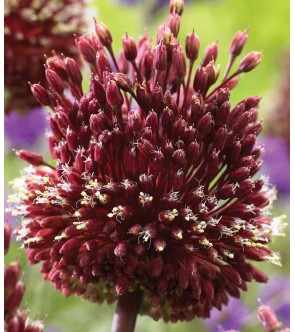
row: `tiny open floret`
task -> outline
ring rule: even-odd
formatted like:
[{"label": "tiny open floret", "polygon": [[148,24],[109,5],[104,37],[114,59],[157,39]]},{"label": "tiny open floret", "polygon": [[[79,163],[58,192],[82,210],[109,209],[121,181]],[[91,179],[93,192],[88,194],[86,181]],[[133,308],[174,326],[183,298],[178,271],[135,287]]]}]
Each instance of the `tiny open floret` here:
[{"label": "tiny open floret", "polygon": [[47,85],[32,84],[32,92],[40,102],[51,108],[49,145],[55,166],[46,165],[42,158],[21,152],[22,156],[35,165],[24,170],[23,177],[13,182],[16,192],[10,198],[13,214],[25,220],[15,233],[26,249],[30,263],[43,262],[41,271],[50,282],[66,296],[73,294],[95,302],[114,301],[120,294],[141,289],[143,296],[140,312],[165,321],[191,320],[195,317],[209,317],[212,307],[222,308],[228,301],[229,296],[238,297],[250,281],[266,282],[268,278],[250,261],[269,261],[279,265],[279,256],[268,248],[272,236],[282,232],[279,218],[274,223],[268,211],[277,193],[263,178],[255,177],[261,166],[260,155],[261,147],[256,146],[256,138],[261,130],[261,123],[257,121],[257,110],[260,98],[255,96],[244,99],[236,105],[230,104],[230,92],[237,84],[237,76],[256,67],[260,61],[261,53],[251,53],[231,72],[247,38],[246,30],[235,36],[230,51],[229,63],[223,78],[219,78],[220,68],[216,63],[218,52],[217,42],[209,45],[195,72],[193,67],[200,53],[200,41],[195,32],[188,34],[185,47],[181,46],[177,38],[185,2],[172,0],[170,6],[170,17],[158,30],[155,46],[151,45],[149,36],[143,35],[137,43],[127,32],[123,37],[123,48],[117,57],[113,52],[111,31],[103,24],[95,22],[97,36],[77,36],[77,45],[92,74],[88,93],[81,89],[82,76],[74,60],[62,58],[48,60]]}]

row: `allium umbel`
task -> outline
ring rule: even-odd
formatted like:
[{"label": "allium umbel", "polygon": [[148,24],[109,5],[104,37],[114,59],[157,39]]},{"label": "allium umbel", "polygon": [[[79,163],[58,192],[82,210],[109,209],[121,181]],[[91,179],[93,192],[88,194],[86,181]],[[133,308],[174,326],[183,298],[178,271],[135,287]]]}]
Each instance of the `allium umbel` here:
[{"label": "allium umbel", "polygon": [[[256,137],[261,130],[261,123],[257,122],[257,109],[260,97],[246,98],[235,106],[230,105],[230,91],[237,83],[236,76],[257,66],[262,53],[253,52],[243,58],[237,70],[214,87],[219,75],[219,67],[215,64],[218,51],[217,43],[211,44],[206,50],[203,60],[193,73],[193,66],[198,56],[200,43],[196,33],[189,34],[184,48],[177,39],[183,7],[183,1],[171,1],[169,21],[159,27],[156,45],[152,46],[147,35],[142,36],[137,43],[127,34],[123,37],[123,49],[116,58],[112,49],[112,35],[104,24],[95,22],[97,36],[82,36],[77,39],[77,44],[92,73],[89,92],[84,93],[81,88],[82,75],[72,59],[63,59],[59,64],[64,70],[61,75],[53,66],[50,73],[46,72],[48,87],[32,84],[32,91],[39,101],[51,109],[49,146],[55,162],[54,167],[46,167],[42,158],[37,155],[34,161],[24,150],[20,157],[31,160],[33,166],[24,170],[24,177],[15,182],[17,193],[10,199],[16,203],[13,212],[25,220],[16,232],[26,250],[30,263],[42,262],[42,274],[66,296],[74,294],[95,302],[112,301],[126,293],[140,290],[143,294],[140,313],[150,315],[155,319],[162,317],[167,321],[190,320],[196,316],[209,317],[212,307],[222,308],[229,296],[238,297],[250,281],[266,282],[268,277],[251,264],[249,260],[279,262],[279,257],[267,247],[273,234],[280,233],[279,219],[273,229],[273,221],[267,213],[276,193],[264,179],[253,178],[260,168],[260,147],[255,147]],[[73,98],[68,98],[63,92],[70,88]],[[238,54],[232,53],[229,68]]]},{"label": "allium umbel", "polygon": [[53,50],[59,54],[63,53],[68,56],[77,57],[78,53],[75,47],[75,41],[74,34],[82,34],[85,24],[83,12],[85,0],[9,0],[4,0],[4,28],[5,50],[4,54],[5,64],[4,68],[5,82],[5,88],[8,95],[6,107],[6,111],[13,109],[24,111],[38,105],[30,92],[28,81],[34,82],[39,81],[45,82],[44,71],[44,55],[51,56]]},{"label": "allium umbel", "polygon": [[[23,283],[20,279],[21,270],[19,264],[16,262],[11,262],[4,270],[4,328],[5,332],[42,332],[44,328],[42,321],[36,321],[30,322],[28,318],[28,313],[25,311],[20,311],[19,308],[21,304],[25,291],[25,287]],[[8,252],[11,235],[11,228],[9,224],[5,222],[4,227],[4,250],[5,254]]]}]

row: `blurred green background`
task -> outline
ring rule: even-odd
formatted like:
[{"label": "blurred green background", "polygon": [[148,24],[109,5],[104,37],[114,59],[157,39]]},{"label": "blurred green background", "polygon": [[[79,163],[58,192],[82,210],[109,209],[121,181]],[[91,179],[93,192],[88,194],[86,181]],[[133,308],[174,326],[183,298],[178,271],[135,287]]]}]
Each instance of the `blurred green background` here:
[{"label": "blurred green background", "polygon": [[[267,112],[275,98],[276,88],[279,82],[283,61],[283,54],[289,50],[289,1],[247,0],[196,1],[191,0],[186,6],[182,19],[180,39],[183,42],[187,33],[191,32],[193,27],[201,39],[201,54],[209,43],[218,40],[219,44],[219,54],[218,58],[221,68],[225,68],[227,60],[229,44],[236,31],[249,27],[249,38],[243,54],[252,50],[263,51],[263,60],[258,69],[241,78],[239,87],[233,91],[232,96],[233,103],[251,95],[259,95],[263,97],[261,105],[261,118],[265,117]],[[47,315],[45,322],[47,327],[46,331],[77,332],[109,331],[115,306],[98,306],[73,297],[65,298],[58,292],[53,290],[51,285],[43,280],[39,271],[40,266],[28,267],[26,261],[24,253],[19,247],[19,243],[13,243],[9,255],[5,258],[6,264],[18,257],[24,270],[24,280],[27,288],[25,302],[31,311],[31,317]],[[121,4],[117,1],[94,0],[88,5],[95,11],[90,14],[108,25],[112,32],[116,53],[121,48],[121,39],[125,31],[137,39],[146,30],[154,42],[158,25],[167,19],[168,11],[167,6],[162,7],[150,14],[151,3],[147,1],[140,1],[130,6]],[[165,324],[161,321],[155,323],[150,317],[138,317],[137,331],[207,331],[201,320],[196,319],[189,323]],[[281,251],[283,268],[268,264],[259,264],[261,268],[273,278],[280,275],[289,276],[289,236],[285,238],[278,238],[271,246],[274,251]],[[256,322],[257,297],[263,286],[249,283],[249,291],[242,296],[242,300],[253,309],[253,323],[242,331],[261,331],[262,329]],[[19,175],[19,169],[25,165],[16,158],[12,152],[7,150],[5,154],[5,178],[6,194],[10,191],[8,182]],[[281,197],[275,204],[274,215],[289,214],[289,197]],[[34,147],[35,150],[45,149],[43,141]],[[93,19],[89,17],[90,27]]]}]

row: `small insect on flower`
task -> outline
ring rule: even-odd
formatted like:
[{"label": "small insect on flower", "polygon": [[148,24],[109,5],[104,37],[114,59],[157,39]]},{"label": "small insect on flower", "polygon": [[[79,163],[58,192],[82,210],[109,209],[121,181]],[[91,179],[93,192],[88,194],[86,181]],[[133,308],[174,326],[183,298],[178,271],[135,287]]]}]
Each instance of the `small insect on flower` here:
[{"label": "small insect on flower", "polygon": [[[94,302],[113,301],[120,295],[141,289],[143,296],[140,313],[168,321],[191,320],[195,317],[209,317],[213,307],[221,309],[230,296],[239,298],[241,290],[245,291],[249,281],[266,282],[268,278],[250,261],[267,261],[278,264],[279,258],[268,246],[274,236],[282,233],[277,219],[273,220],[267,213],[276,194],[269,184],[255,176],[260,168],[260,148],[255,145],[257,136],[261,130],[261,123],[257,121],[257,110],[260,98],[256,96],[247,98],[234,105],[230,104],[230,93],[237,83],[236,77],[255,68],[260,63],[261,53],[249,53],[233,71],[237,56],[241,53],[247,38],[247,30],[234,37],[226,73],[218,82],[220,69],[217,64],[218,46],[215,42],[208,46],[196,69],[194,65],[200,53],[200,40],[194,31],[186,38],[185,47],[181,47],[177,37],[184,8],[184,0],[171,0],[169,19],[159,27],[155,46],[145,34],[137,42],[128,34],[123,35],[123,48],[117,57],[113,51],[111,31],[104,24],[94,21],[97,36],[77,36],[77,45],[92,74],[88,93],[81,90],[81,74],[75,60],[52,58],[48,60],[52,65],[47,75],[47,85],[33,84],[31,88],[38,100],[44,104],[44,95],[49,92],[51,109],[49,147],[56,166],[50,166],[37,156],[29,160],[36,166],[20,181],[12,210],[27,221],[16,230],[27,251],[27,256],[32,264],[42,262],[42,274],[66,296],[74,294]],[[70,89],[71,96],[63,92]]]}]

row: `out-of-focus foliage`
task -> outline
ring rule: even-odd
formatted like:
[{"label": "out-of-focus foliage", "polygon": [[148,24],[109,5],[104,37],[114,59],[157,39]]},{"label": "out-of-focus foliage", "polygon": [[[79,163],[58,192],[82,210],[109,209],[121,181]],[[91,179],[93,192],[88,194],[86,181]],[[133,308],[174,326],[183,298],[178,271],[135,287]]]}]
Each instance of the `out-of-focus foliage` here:
[{"label": "out-of-focus foliage", "polygon": [[[192,1],[188,4],[182,17],[182,25],[180,33],[181,41],[193,28],[202,40],[200,58],[207,44],[219,40],[219,52],[218,61],[224,69],[227,61],[228,49],[231,39],[236,31],[249,27],[249,39],[243,54],[251,50],[263,51],[263,60],[258,69],[240,79],[240,87],[232,93],[233,101],[237,102],[248,95],[259,95],[263,96],[260,118],[266,112],[276,91],[273,87],[277,84],[280,74],[280,63],[283,59],[283,54],[289,47],[289,0],[278,1],[260,0],[221,0],[219,1]],[[27,289],[24,303],[27,302],[31,310],[31,317],[37,314],[47,314],[46,325],[55,327],[59,332],[98,332],[109,331],[114,310],[114,306],[103,305],[99,306],[87,302],[77,298],[65,298],[58,292],[53,290],[50,284],[42,280],[42,275],[38,272],[39,266],[27,266],[25,256],[18,243],[12,243],[10,251],[5,260],[7,263],[18,257],[25,272],[24,277]],[[126,32],[137,39],[144,31],[145,26],[151,39],[155,39],[156,30],[158,25],[166,20],[168,12],[168,8],[163,8],[149,17],[145,6],[141,5],[141,1],[132,6],[120,5],[115,1],[93,0],[90,4],[97,12],[97,19],[102,21],[110,27],[113,35],[115,51],[120,50],[122,35]],[[161,321],[155,323],[150,317],[139,317],[136,330],[142,332],[155,330],[161,332],[208,331],[200,319],[189,323],[165,324]],[[286,238],[279,238],[270,246],[276,251],[281,251],[283,268],[268,264],[259,265],[272,279],[279,275],[289,276],[289,239],[288,234]],[[265,286],[252,284],[242,299],[253,313],[252,323],[242,331],[247,332],[262,331],[256,318],[256,310],[258,305],[257,296]],[[9,192],[8,182],[17,176],[24,163],[18,160],[10,151],[6,151],[5,164],[5,182],[6,192]],[[288,197],[284,200],[277,201],[274,208],[274,215],[288,214]]]}]

